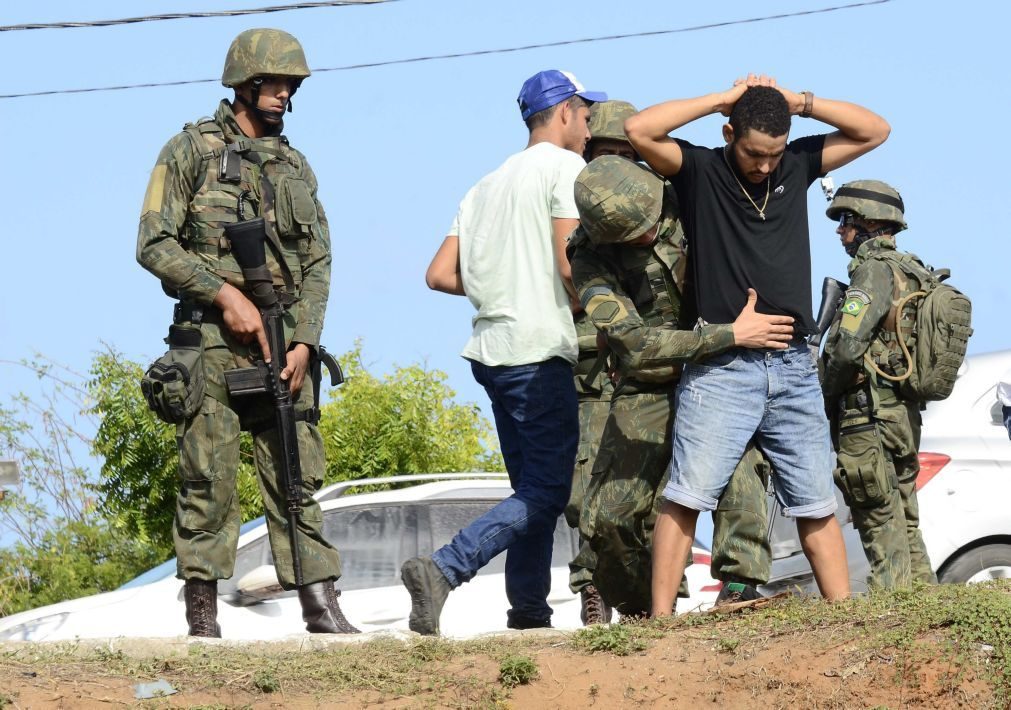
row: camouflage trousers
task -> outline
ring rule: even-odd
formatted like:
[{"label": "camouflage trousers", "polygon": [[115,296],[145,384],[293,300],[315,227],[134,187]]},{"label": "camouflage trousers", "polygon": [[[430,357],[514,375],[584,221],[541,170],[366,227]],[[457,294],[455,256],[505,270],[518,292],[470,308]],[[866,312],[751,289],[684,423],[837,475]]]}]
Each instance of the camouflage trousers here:
[{"label": "camouflage trousers", "polygon": [[[578,388],[582,384],[577,376],[577,389],[579,393],[579,418],[580,432],[571,495],[564,511],[565,519],[570,527],[578,529],[586,491],[597,455],[602,434],[609,415],[610,401],[613,390],[605,372],[599,393],[585,392],[585,388]],[[571,592],[578,594],[592,583],[593,571],[596,565],[596,557],[588,542],[581,535],[579,551],[569,565],[570,571],[569,584]]]},{"label": "camouflage trousers", "polygon": [[[647,613],[651,605],[651,546],[653,529],[662,498],[661,493],[668,473],[672,449],[671,434],[675,405],[674,388],[666,391],[614,396],[580,517],[580,529],[597,558],[592,580],[606,602],[622,614]],[[768,466],[756,449],[749,448],[714,513],[713,576],[721,580],[761,584],[769,579],[772,554],[768,543],[767,496]],[[687,592],[682,579],[681,596]]]},{"label": "camouflage trousers", "polygon": [[[851,510],[854,526],[859,532],[864,551],[871,567],[868,586],[887,589],[910,586],[911,582],[937,583],[919,528],[919,513],[915,487],[919,466],[917,458],[920,438],[920,413],[915,404],[905,404],[892,396],[876,407],[872,416],[853,407],[844,411],[837,443],[838,465],[835,471],[835,480]],[[848,397],[846,402],[853,403],[854,397]]]},{"label": "camouflage trousers", "polygon": [[[244,345],[204,347],[204,369],[208,392],[197,415],[178,426],[180,492],[178,496],[173,532],[177,561],[177,576],[183,579],[223,580],[232,576],[241,519],[236,481],[240,460],[240,430],[246,426],[273,422],[274,410],[268,395],[254,395],[235,400],[226,394],[223,371],[250,365]],[[297,534],[304,585],[341,576],[338,551],[323,538],[321,508],[311,497],[323,483],[324,465],[323,441],[316,427],[300,420],[296,425],[303,479],[302,508]],[[280,449],[276,430],[272,427],[254,436],[254,463],[264,504],[269,540],[279,581],[286,590],[295,587],[284,490],[281,480]],[[313,383],[306,377],[296,403],[296,412],[313,407]],[[221,341],[219,332],[204,340]],[[215,327],[204,324],[202,330]]]}]

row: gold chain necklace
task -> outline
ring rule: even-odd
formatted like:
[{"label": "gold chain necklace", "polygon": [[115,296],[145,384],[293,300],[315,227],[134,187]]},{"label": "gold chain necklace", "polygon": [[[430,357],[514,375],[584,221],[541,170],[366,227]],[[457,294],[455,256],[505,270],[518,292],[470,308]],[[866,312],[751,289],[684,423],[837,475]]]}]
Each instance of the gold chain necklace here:
[{"label": "gold chain necklace", "polygon": [[764,202],[760,209],[757,204],[752,198],[739,179],[729,162],[727,155],[727,147],[725,146],[722,153],[724,160],[745,196],[757,211],[762,221],[766,220],[765,211],[769,199],[771,184],[771,172],[767,178],[767,190]]}]

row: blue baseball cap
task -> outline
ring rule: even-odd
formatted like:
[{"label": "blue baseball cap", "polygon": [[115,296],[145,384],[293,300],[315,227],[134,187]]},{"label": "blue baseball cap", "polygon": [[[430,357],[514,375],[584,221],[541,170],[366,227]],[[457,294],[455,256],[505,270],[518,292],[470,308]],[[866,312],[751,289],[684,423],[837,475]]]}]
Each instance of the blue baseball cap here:
[{"label": "blue baseball cap", "polygon": [[546,70],[538,73],[525,81],[517,99],[523,120],[534,114],[551,107],[576,95],[589,102],[602,102],[607,100],[607,93],[587,91],[571,72],[559,70]]}]

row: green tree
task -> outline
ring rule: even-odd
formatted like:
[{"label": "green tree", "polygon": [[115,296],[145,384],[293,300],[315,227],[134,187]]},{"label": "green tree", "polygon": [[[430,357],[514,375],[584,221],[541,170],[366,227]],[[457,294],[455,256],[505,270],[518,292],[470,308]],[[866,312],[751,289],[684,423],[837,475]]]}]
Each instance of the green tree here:
[{"label": "green tree", "polygon": [[427,473],[461,471],[503,471],[504,467],[490,423],[484,418],[476,404],[459,404],[454,401],[455,393],[446,383],[447,374],[421,365],[397,366],[392,373],[379,378],[369,373],[362,362],[361,343],[342,357],[347,381],[342,387],[331,391],[330,402],[324,405],[320,428],[325,444],[327,460],[326,482],[385,476],[401,473]]},{"label": "green tree", "polygon": [[0,408],[0,458],[13,458],[21,469],[22,483],[0,500],[0,530],[8,545],[0,550],[0,615],[91,593],[114,589],[141,570],[164,558],[156,551],[122,532],[96,506],[97,494],[93,472],[79,460],[87,457],[89,442],[87,432],[95,426],[87,408],[87,393],[81,383],[84,377],[38,357],[34,363],[4,364],[31,368],[40,379],[40,391],[31,397],[23,394],[12,397],[11,406]]},{"label": "green tree", "polygon": [[[332,392],[322,407],[321,429],[328,464],[324,483],[409,473],[504,470],[491,427],[476,405],[455,403],[455,392],[446,385],[447,374],[418,365],[397,368],[381,378],[371,375],[362,362],[361,344],[340,358],[345,368],[346,383]],[[94,403],[93,413],[101,419],[94,441],[94,451],[104,459],[98,488],[103,508],[113,517],[118,527],[169,556],[171,552],[171,530],[177,490],[175,428],[162,423],[149,411],[137,385],[142,368],[111,353],[103,353],[94,360],[89,390]],[[251,439],[243,434],[238,485],[243,521],[258,517],[264,511],[253,466]]]},{"label": "green tree", "polygon": [[[36,363],[19,363],[33,370],[44,384],[42,397],[16,396],[10,408],[0,408],[0,456],[16,458],[22,470],[23,485],[0,502],[0,527],[8,544],[0,550],[0,615],[79,596],[110,590],[172,554],[171,528],[178,486],[175,428],[159,421],[148,408],[138,386],[142,367],[110,349],[96,355],[87,378],[40,358]],[[397,368],[382,378],[370,374],[362,363],[360,343],[343,357],[347,380],[323,406],[321,427],[328,461],[325,482],[409,473],[503,470],[490,425],[475,404],[457,404],[444,373],[418,365]],[[244,434],[238,485],[244,521],[262,514],[262,503],[253,468],[251,440]],[[102,460],[100,470],[78,462],[89,454]]]}]

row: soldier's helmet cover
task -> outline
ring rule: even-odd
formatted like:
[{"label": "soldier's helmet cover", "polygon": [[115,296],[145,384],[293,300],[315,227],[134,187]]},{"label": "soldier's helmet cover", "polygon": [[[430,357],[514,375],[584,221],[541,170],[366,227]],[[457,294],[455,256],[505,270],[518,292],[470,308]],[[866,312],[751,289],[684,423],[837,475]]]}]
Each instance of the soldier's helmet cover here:
[{"label": "soldier's helmet cover", "polygon": [[832,201],[826,211],[826,215],[833,220],[838,220],[844,211],[850,211],[864,219],[886,221],[897,225],[897,232],[907,228],[904,216],[904,204],[898,191],[882,181],[870,180],[857,180],[845,184],[836,191]]},{"label": "soldier's helmet cover", "polygon": [[593,104],[590,108],[589,132],[591,136],[590,141],[597,139],[608,139],[629,142],[624,130],[624,123],[626,119],[637,113],[636,108],[628,102],[617,100],[609,100]]},{"label": "soldier's helmet cover", "polygon": [[222,84],[227,87],[235,88],[258,76],[283,76],[303,79],[311,75],[302,46],[294,36],[281,30],[266,28],[258,28],[244,31],[233,40],[227,54],[222,77]]},{"label": "soldier's helmet cover", "polygon": [[581,224],[591,242],[598,244],[609,244],[630,241],[639,237],[655,225],[660,220],[663,203],[663,181],[655,174],[639,164],[618,156],[609,155],[592,160],[578,175],[575,184],[575,198]]}]

